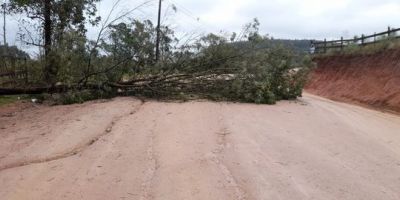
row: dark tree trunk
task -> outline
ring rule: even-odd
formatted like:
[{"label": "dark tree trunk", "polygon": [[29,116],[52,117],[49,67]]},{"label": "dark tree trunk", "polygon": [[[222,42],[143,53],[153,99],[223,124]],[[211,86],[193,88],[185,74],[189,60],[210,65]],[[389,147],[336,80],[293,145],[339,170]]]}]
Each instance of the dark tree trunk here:
[{"label": "dark tree trunk", "polygon": [[53,35],[52,28],[52,20],[51,15],[52,5],[51,0],[44,0],[44,19],[43,23],[44,33],[44,39],[45,59],[46,59],[44,73],[45,79],[48,84],[54,84],[54,77],[55,73],[54,66],[54,60],[51,55],[52,47],[52,33]]},{"label": "dark tree trunk", "polygon": [[50,88],[48,87],[39,87],[35,88],[0,88],[0,95],[11,95],[28,94],[40,94],[45,93],[50,91]]}]

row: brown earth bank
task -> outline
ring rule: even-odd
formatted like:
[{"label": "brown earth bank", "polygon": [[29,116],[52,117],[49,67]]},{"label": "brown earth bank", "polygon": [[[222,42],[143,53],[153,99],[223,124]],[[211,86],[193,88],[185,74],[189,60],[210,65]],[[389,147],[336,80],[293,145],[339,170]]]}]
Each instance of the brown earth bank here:
[{"label": "brown earth bank", "polygon": [[306,91],[315,94],[335,100],[358,103],[380,109],[395,111],[400,113],[400,49],[392,49],[368,55],[341,55],[316,58],[313,60],[317,63],[317,67],[311,75],[310,81],[306,87]]},{"label": "brown earth bank", "polygon": [[399,116],[332,101],[306,94],[297,101],[282,101],[273,106],[249,104],[223,103],[200,101],[181,103],[149,101],[145,102],[131,98],[117,98],[112,100],[88,102],[80,105],[56,106],[31,106],[0,117],[0,200],[72,200],[83,199],[88,200],[133,199],[186,200],[191,199],[206,200],[277,200],[309,199],[346,200],[396,200],[400,199],[400,120]]}]

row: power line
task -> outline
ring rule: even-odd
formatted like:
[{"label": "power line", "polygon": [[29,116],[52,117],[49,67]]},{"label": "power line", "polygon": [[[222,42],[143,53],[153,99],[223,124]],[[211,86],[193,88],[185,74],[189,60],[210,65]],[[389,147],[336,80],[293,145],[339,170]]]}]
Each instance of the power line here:
[{"label": "power line", "polygon": [[200,22],[200,18],[194,15],[193,12],[192,12],[188,9],[183,6],[172,0],[168,0],[170,1],[170,4],[174,5],[179,8],[178,12],[181,11],[182,11],[182,13],[195,21],[200,24],[203,24]]},{"label": "power line", "polygon": [[178,7],[179,7],[182,12],[182,13],[196,21],[196,22],[201,23],[200,20],[200,18],[194,15],[193,12],[192,12],[188,9],[182,5],[177,3],[178,2],[172,1],[174,0],[169,0],[172,4],[177,6]]}]

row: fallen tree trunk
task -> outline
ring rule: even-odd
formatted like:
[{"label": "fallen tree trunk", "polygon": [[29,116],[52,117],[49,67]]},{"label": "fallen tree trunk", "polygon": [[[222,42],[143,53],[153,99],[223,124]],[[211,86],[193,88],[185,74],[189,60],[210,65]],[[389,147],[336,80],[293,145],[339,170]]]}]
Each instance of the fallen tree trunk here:
[{"label": "fallen tree trunk", "polygon": [[[138,93],[142,93],[146,91],[162,91],[166,92],[179,91],[185,88],[191,88],[195,87],[200,88],[201,82],[203,87],[208,87],[210,86],[219,79],[215,77],[221,74],[206,74],[200,73],[198,74],[183,74],[152,76],[144,78],[139,78],[131,80],[128,82],[122,82],[114,83],[108,82],[100,84],[92,84],[80,85],[78,84],[70,86],[63,85],[53,86],[39,86],[4,88],[0,88],[0,95],[17,95],[24,94],[63,93],[67,92],[71,90],[105,90],[106,87],[116,89],[120,89],[126,91],[134,91]],[[212,82],[207,84],[207,81]]]},{"label": "fallen tree trunk", "polygon": [[34,94],[51,93],[58,93],[67,91],[64,89],[66,88],[54,87],[35,87],[31,88],[0,88],[0,95],[10,95],[29,94]]},{"label": "fallen tree trunk", "polygon": [[[95,85],[89,85],[89,84],[84,87],[72,86],[58,85],[60,86],[43,86],[20,88],[0,88],[0,95],[13,95],[26,94],[30,94],[57,93],[62,93],[66,92],[70,90],[77,89],[77,88],[81,90],[84,89],[98,89],[100,90],[105,88],[103,86]],[[110,87],[114,87],[111,84]]]}]

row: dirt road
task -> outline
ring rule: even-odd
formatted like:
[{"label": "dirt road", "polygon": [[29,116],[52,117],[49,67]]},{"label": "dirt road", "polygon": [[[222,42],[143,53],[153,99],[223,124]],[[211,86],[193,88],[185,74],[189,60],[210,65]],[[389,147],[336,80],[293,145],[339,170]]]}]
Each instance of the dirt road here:
[{"label": "dirt road", "polygon": [[119,98],[106,102],[91,102],[80,105],[49,107],[33,107],[13,115],[5,115],[0,118],[0,199],[5,200],[104,199],[152,199],[167,200],[194,199],[205,200],[302,199],[371,199],[400,200],[400,117],[341,103],[334,102],[306,94],[301,100],[294,102],[281,102],[274,106],[247,104],[201,102],[176,103],[143,102],[130,98]]}]

